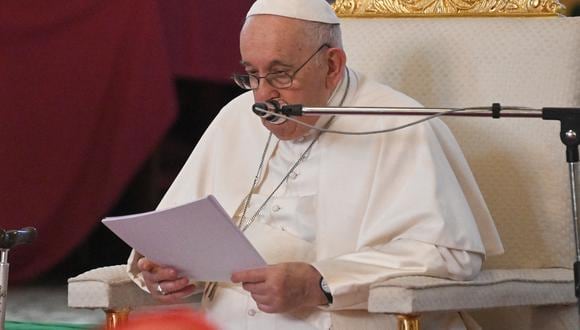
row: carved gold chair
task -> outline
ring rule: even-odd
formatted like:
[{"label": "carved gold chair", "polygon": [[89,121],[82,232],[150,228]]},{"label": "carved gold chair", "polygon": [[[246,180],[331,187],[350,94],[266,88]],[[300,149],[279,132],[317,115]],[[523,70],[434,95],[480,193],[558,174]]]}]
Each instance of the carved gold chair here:
[{"label": "carved gold chair", "polygon": [[[575,248],[570,202],[568,177],[564,148],[559,139],[559,123],[532,119],[445,118],[459,141],[479,184],[496,223],[506,250],[505,255],[489,258],[479,276],[472,281],[457,281],[417,276],[395,278],[372,286],[368,301],[368,313],[399,314],[399,329],[418,329],[421,313],[466,310],[486,329],[575,329],[579,327],[572,270]],[[580,106],[580,18],[557,17],[561,8],[558,3],[544,0],[450,1],[437,0],[421,1],[344,0],[335,2],[334,7],[342,18],[343,36],[350,66],[411,95],[428,107],[490,106],[493,102],[534,107],[557,106],[563,107]],[[123,320],[130,309],[156,302],[130,282],[122,265],[89,271],[69,280],[69,306],[77,308],[102,308],[108,311],[110,325]]]}]

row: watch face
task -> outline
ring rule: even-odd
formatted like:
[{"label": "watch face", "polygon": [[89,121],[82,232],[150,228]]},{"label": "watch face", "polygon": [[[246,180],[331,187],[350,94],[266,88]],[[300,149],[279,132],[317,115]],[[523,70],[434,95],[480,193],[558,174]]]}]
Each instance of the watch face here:
[{"label": "watch face", "polygon": [[329,287],[325,279],[323,278],[321,278],[320,283],[320,287],[327,299],[329,304],[332,304],[333,302],[333,298]]},{"label": "watch face", "polygon": [[321,287],[324,292],[330,293],[330,289],[325,279],[323,278],[322,277],[320,284]]}]

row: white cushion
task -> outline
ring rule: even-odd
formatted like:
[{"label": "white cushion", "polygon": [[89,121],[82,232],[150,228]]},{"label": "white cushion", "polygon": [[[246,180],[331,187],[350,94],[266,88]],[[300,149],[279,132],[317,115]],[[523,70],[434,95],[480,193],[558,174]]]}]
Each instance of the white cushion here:
[{"label": "white cushion", "polygon": [[370,312],[412,314],[417,313],[439,311],[454,311],[498,307],[528,305],[572,304],[576,303],[573,275],[571,269],[556,269],[510,270],[491,270],[483,271],[473,281],[456,281],[423,276],[412,276],[395,278],[372,286],[370,292],[368,308]]},{"label": "white cushion", "polygon": [[[164,305],[155,299],[148,293],[142,290],[134,283],[130,279],[126,271],[126,264],[99,268],[97,268],[86,272],[72,278],[68,279],[68,306],[76,308],[98,308],[112,310],[117,310],[125,308],[131,309],[139,306]],[[182,301],[183,304],[199,301],[199,296],[192,296]]]},{"label": "white cushion", "polygon": [[130,280],[126,271],[126,265],[113,266],[94,269],[81,274],[75,277],[68,279],[68,303],[69,307],[82,308],[96,308],[111,309],[130,308],[134,306],[159,304],[152,298],[150,294],[141,290]]}]

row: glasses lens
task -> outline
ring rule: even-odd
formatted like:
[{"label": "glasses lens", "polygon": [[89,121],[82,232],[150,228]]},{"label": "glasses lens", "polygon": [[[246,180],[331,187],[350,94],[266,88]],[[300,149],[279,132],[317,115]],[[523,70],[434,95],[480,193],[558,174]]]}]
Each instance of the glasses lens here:
[{"label": "glasses lens", "polygon": [[233,77],[234,82],[240,87],[244,89],[252,89],[251,78],[252,77],[248,75],[234,74]]},{"label": "glasses lens", "polygon": [[275,72],[277,73],[272,73],[268,74],[266,78],[269,84],[274,87],[277,88],[287,88],[291,86],[292,82],[292,77],[286,72]]}]

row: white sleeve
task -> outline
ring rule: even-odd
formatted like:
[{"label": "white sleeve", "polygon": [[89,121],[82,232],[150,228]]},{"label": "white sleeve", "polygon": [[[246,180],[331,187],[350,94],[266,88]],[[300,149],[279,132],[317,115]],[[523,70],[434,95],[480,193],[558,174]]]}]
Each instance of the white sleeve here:
[{"label": "white sleeve", "polygon": [[315,262],[312,265],[320,272],[327,282],[333,296],[333,304],[327,308],[332,310],[345,309],[366,309],[370,285],[390,278],[413,275],[425,275],[460,280],[468,280],[474,278],[480,271],[484,255],[478,253],[462,250],[447,248],[415,240],[403,239],[397,239],[379,247],[367,247],[362,250]]},{"label": "white sleeve", "polygon": [[139,259],[143,256],[133,249],[127,261],[127,270],[129,277],[133,282],[137,284],[138,287],[147,292],[149,292],[148,288],[146,287],[145,282],[141,273],[137,265]]}]

